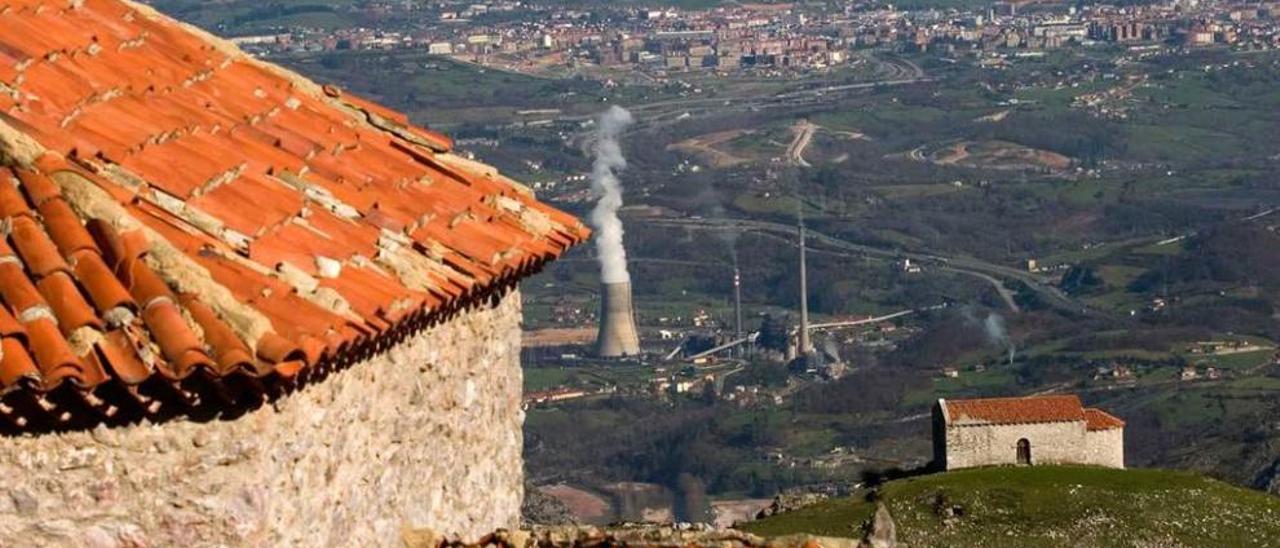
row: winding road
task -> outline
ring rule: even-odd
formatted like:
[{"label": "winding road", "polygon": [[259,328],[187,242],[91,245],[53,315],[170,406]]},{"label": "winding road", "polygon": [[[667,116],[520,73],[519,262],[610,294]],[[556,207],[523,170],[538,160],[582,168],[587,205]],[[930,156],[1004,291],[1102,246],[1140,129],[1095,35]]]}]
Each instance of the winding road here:
[{"label": "winding road", "polygon": [[807,120],[800,120],[791,128],[795,136],[787,149],[786,154],[789,163],[802,167],[811,167],[811,164],[804,159],[803,154],[805,150],[811,142],[814,134],[819,127]]}]

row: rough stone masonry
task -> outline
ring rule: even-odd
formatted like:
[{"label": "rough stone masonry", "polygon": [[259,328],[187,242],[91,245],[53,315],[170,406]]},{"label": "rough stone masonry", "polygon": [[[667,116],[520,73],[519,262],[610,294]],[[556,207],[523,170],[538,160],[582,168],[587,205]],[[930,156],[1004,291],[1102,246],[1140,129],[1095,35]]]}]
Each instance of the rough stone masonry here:
[{"label": "rough stone masonry", "polygon": [[426,527],[453,536],[471,539],[500,527],[516,528],[523,494],[521,448],[520,294],[513,290],[493,306],[475,308],[306,389],[232,420],[185,421],[6,439],[0,463],[0,546],[376,546],[399,545],[403,528]]}]

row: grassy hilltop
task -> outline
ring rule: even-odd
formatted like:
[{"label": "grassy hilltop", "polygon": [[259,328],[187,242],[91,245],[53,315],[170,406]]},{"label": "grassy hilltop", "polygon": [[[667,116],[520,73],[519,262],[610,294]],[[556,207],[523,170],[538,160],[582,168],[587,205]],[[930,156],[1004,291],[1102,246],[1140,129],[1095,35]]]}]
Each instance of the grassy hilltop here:
[{"label": "grassy hilltop", "polygon": [[[1280,498],[1230,485],[1192,473],[1160,470],[1116,470],[1081,467],[1033,467],[1029,468],[984,468],[924,476],[887,483],[880,492],[896,523],[899,542],[913,546],[1280,546]],[[861,524],[873,515],[874,504],[857,499],[838,499],[741,526],[749,532],[770,536],[800,533],[850,537],[861,536]]]}]

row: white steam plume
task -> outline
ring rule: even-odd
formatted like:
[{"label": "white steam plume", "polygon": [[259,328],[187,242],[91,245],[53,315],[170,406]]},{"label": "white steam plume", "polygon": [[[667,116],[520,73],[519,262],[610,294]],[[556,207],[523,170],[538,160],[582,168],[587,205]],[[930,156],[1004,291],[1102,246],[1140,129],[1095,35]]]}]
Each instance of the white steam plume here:
[{"label": "white steam plume", "polygon": [[988,315],[983,323],[986,334],[992,343],[1006,347],[1008,352],[1008,359],[1011,364],[1016,356],[1016,348],[1008,334],[1005,325],[1003,317],[996,313],[992,313]]},{"label": "white steam plume", "polygon": [[623,226],[617,214],[618,209],[623,205],[621,184],[615,173],[626,167],[626,161],[621,151],[618,140],[622,131],[633,122],[633,117],[626,109],[613,105],[598,117],[596,133],[593,144],[594,161],[591,178],[591,190],[599,199],[589,218],[596,232],[595,241],[602,272],[602,282],[608,284],[630,282],[623,242]]}]

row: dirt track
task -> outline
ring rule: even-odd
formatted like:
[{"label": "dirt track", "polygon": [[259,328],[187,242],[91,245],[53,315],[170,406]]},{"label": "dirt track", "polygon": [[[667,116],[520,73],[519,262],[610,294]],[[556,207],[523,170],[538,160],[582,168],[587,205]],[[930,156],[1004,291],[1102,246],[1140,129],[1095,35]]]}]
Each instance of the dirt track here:
[{"label": "dirt track", "polygon": [[750,130],[736,129],[711,133],[694,137],[668,145],[667,149],[688,153],[701,157],[714,168],[720,168],[731,167],[750,162],[750,159],[737,156],[716,147],[753,132]]},{"label": "dirt track", "polygon": [[787,159],[793,165],[804,167],[811,167],[811,164],[804,159],[803,154],[805,150],[811,142],[814,134],[819,127],[807,120],[801,120],[791,127],[795,136],[787,150]]},{"label": "dirt track", "polygon": [[596,328],[586,327],[584,328],[549,328],[530,331],[525,331],[522,336],[522,347],[537,347],[556,346],[572,344],[590,344],[596,336]]}]

